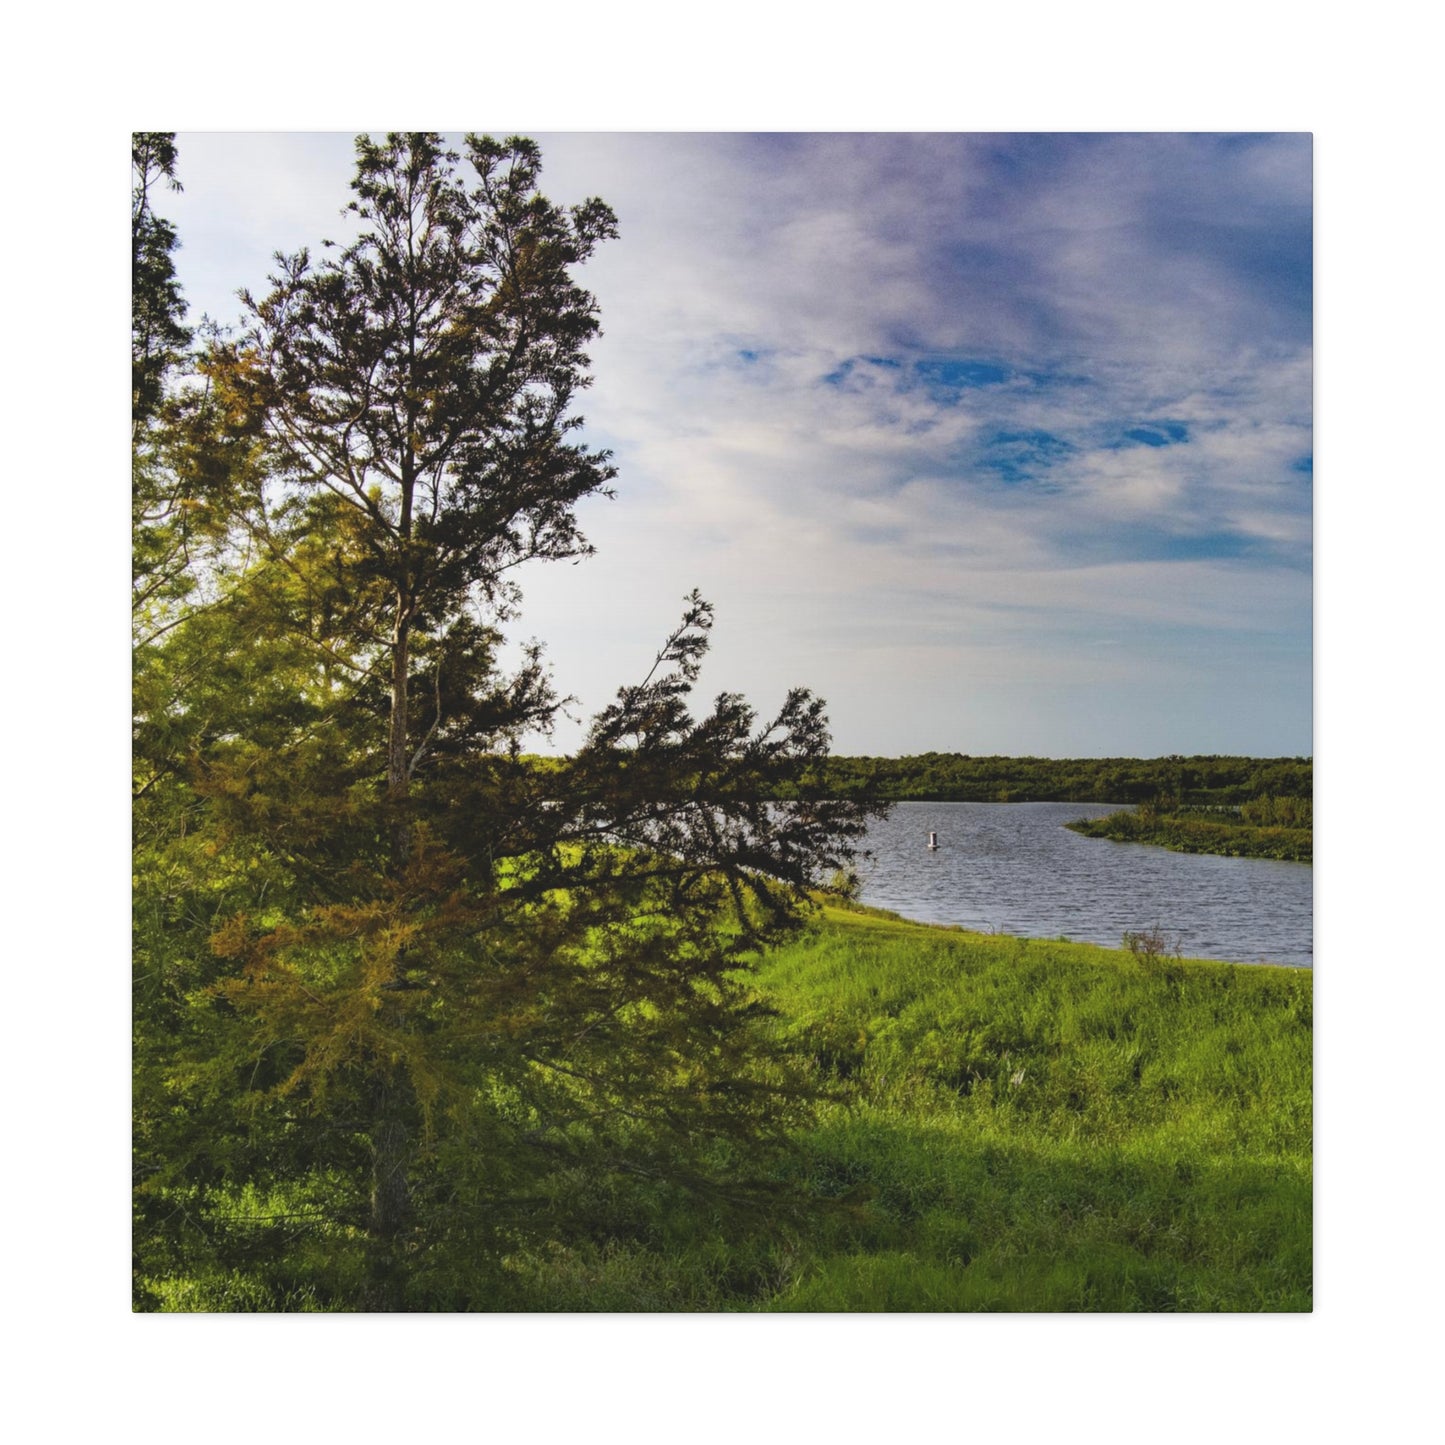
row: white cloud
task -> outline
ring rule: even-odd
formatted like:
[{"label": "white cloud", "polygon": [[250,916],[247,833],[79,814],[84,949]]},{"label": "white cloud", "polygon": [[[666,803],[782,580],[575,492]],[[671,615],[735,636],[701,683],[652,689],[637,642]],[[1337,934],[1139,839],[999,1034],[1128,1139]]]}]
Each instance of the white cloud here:
[{"label": "white cloud", "polygon": [[[1087,137],[543,135],[548,193],[567,203],[599,193],[617,209],[622,231],[585,268],[604,318],[585,410],[591,437],[616,449],[620,499],[583,509],[600,556],[576,568],[531,569],[523,627],[551,641],[560,682],[598,707],[672,624],[680,595],[696,584],[719,605],[715,685],[747,692],[763,707],[791,682],[813,682],[833,700],[836,731],[877,752],[922,745],[977,750],[966,730],[1048,737],[1036,690],[1050,677],[1114,698],[1117,752],[1176,728],[1166,750],[1210,750],[1234,725],[1204,689],[1189,725],[1151,692],[1169,629],[1197,661],[1201,636],[1223,638],[1203,675],[1229,665],[1257,679],[1278,737],[1309,722],[1308,678],[1254,666],[1260,646],[1309,655],[1309,481],[1293,466],[1311,451],[1309,317],[1293,271],[1309,206],[1309,144],[1296,136],[1229,146],[1201,137]],[[263,232],[269,249],[317,241],[346,197],[350,145],[335,138],[182,139],[181,172],[197,209],[177,216],[195,278],[251,267]],[[916,368],[951,358],[998,365],[992,384],[949,388]],[[1180,430],[1163,446],[1140,445],[1127,431],[1166,423]],[[987,698],[937,684],[937,670],[987,683]],[[881,692],[910,697],[890,713],[869,700]],[[1207,556],[1232,536],[1238,558]],[[1078,732],[1060,724],[1055,752]]]}]

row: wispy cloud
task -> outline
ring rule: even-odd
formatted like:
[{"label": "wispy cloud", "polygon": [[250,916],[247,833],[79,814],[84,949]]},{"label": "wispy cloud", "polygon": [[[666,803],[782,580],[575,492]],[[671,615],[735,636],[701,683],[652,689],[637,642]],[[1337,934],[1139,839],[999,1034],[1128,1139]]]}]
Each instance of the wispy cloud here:
[{"label": "wispy cloud", "polygon": [[[714,681],[769,704],[786,684],[805,681],[828,697],[839,746],[882,752],[928,747],[981,751],[1301,751],[1310,749],[1311,331],[1310,141],[1299,136],[542,135],[548,190],[559,200],[600,193],[618,210],[622,232],[587,267],[605,322],[586,405],[589,435],[614,449],[622,468],[619,501],[585,509],[600,556],[580,568],[538,569],[526,577],[528,625],[550,643],[560,682],[595,707],[631,672],[692,584],[719,603]],[[333,173],[335,137],[260,148],[275,176],[276,218],[293,230],[324,180],[331,215],[345,199],[346,167]],[[182,174],[194,196],[214,158],[183,140]],[[191,253],[218,245],[181,227]],[[246,232],[272,217],[253,205]]]}]

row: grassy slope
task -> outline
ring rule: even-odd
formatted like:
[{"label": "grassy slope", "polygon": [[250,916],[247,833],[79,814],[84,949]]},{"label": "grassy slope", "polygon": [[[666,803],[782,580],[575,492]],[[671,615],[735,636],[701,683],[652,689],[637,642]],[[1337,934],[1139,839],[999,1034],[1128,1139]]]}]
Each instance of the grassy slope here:
[{"label": "grassy slope", "polygon": [[1305,970],[1146,960],[1086,945],[991,937],[906,923],[882,914],[828,909],[817,932],[764,959],[759,980],[781,1013],[775,1022],[839,1093],[802,1137],[789,1176],[814,1203],[802,1217],[729,1235],[701,1232],[695,1218],[526,1269],[533,1308],[868,1310],[1304,1310],[1311,1308],[1311,974]]},{"label": "grassy slope", "polygon": [[[775,1012],[758,1026],[781,1032],[829,1094],[776,1178],[784,1193],[771,1210],[700,1208],[656,1178],[620,1188],[579,1177],[571,1238],[511,1257],[501,1277],[481,1276],[436,1308],[551,1310],[1308,1310],[1311,1306],[1311,971],[1156,959],[1080,944],[995,937],[914,924],[878,912],[828,907],[812,932],[761,960],[756,983]],[[264,1273],[170,1282],[163,1292],[166,1309],[296,1309],[324,1307],[270,1288]],[[339,1241],[326,1237],[312,1247],[334,1253]]]}]

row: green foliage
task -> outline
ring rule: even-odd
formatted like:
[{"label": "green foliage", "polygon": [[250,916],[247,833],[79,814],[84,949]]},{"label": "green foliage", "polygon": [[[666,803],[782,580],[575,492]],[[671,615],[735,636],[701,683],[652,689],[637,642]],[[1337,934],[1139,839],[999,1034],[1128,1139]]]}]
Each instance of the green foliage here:
[{"label": "green foliage", "polygon": [[162,180],[175,190],[182,188],[175,175],[177,156],[173,133],[145,133],[132,135],[132,402],[133,426],[143,428],[160,404],[167,372],[178,362],[190,340],[190,332],[183,324],[185,306],[175,274],[173,254],[179,243],[172,225],[154,213],[152,191]]},{"label": "green foliage", "polygon": [[1266,759],[1208,756],[1154,758],[1058,759],[966,756],[958,754],[930,753],[902,758],[830,757],[823,768],[830,787],[841,795],[865,793],[894,801],[1087,801],[1137,804],[1169,797],[1198,806],[1230,807],[1266,796],[1308,801],[1312,788],[1312,762],[1307,759]]},{"label": "green foliage", "polygon": [[1299,797],[1266,795],[1246,802],[1240,807],[1240,816],[1243,822],[1260,827],[1277,827],[1308,830],[1312,828],[1312,801],[1310,797]]},{"label": "green foliage", "polygon": [[[1147,802],[1132,811],[1114,813],[1102,818],[1076,821],[1065,825],[1086,836],[1149,844],[1181,852],[1270,859],[1308,863],[1312,861],[1311,801],[1306,799],[1267,797],[1245,803],[1239,810],[1177,810]],[[1294,821],[1288,824],[1278,821],[1287,818]]]},{"label": "green foliage", "polygon": [[390,623],[442,631],[450,614],[479,591],[492,601],[505,593],[503,573],[529,557],[568,558],[587,552],[572,509],[576,500],[604,489],[614,473],[605,456],[569,439],[582,421],[569,408],[588,382],[586,346],[598,331],[595,301],[570,275],[616,227],[610,209],[595,199],[564,212],[539,194],[540,153],[530,140],[467,136],[468,185],[457,155],[432,133],[389,134],[381,145],[359,136],[351,208],[363,226],[359,240],[336,256],[314,263],[308,250],[281,257],[269,296],[243,296],[254,325],[241,344],[218,350],[213,362],[240,403],[264,418],[275,475],[308,493],[332,496],[356,513],[367,550],[360,575],[385,583]]}]

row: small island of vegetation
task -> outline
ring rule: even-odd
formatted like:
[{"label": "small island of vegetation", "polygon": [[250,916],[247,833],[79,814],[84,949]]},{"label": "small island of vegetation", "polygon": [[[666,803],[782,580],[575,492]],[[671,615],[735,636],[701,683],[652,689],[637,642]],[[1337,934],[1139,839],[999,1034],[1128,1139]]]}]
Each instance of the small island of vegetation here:
[{"label": "small island of vegetation", "polygon": [[1086,836],[1150,844],[1185,853],[1201,853],[1312,863],[1312,804],[1308,798],[1264,796],[1235,807],[1196,807],[1166,798],[1097,819],[1079,820],[1065,825]]}]

